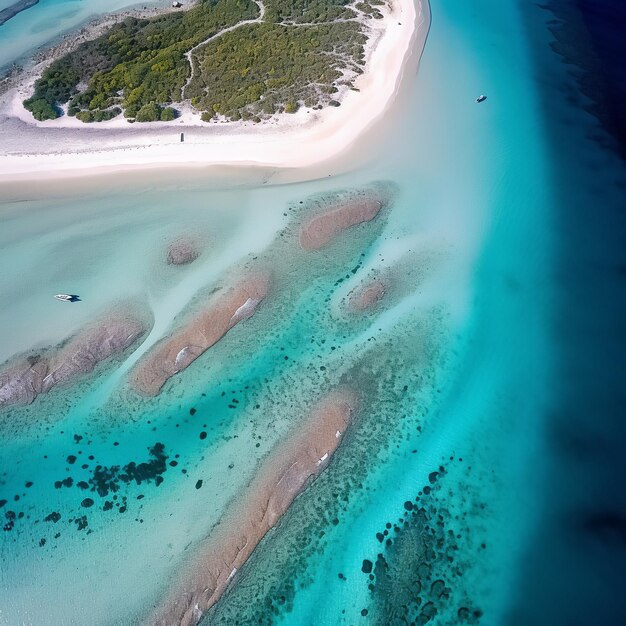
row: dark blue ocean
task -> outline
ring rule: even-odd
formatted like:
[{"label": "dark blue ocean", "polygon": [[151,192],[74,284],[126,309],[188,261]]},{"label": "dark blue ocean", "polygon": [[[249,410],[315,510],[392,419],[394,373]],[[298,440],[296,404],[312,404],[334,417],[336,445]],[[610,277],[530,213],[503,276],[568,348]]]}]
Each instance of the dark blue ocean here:
[{"label": "dark blue ocean", "polygon": [[[512,624],[620,625],[626,621],[626,442],[626,118],[626,3],[613,0],[550,0],[540,6],[525,2],[523,11],[535,59],[535,76],[540,88],[555,180],[555,263],[549,274],[554,297],[552,333],[555,348],[557,393],[545,412],[545,433],[548,459],[536,497],[542,501],[543,515],[520,562],[520,583],[506,622]],[[555,39],[548,50],[537,36],[539,19],[547,19]]]}]

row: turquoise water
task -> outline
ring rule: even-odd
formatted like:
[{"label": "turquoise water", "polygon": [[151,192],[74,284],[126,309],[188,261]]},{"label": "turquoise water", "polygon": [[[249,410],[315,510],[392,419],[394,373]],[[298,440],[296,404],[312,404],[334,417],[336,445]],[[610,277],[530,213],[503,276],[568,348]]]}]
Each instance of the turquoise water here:
[{"label": "turquoise water", "polygon": [[[544,569],[572,584],[553,557],[575,553],[558,545],[558,521],[580,496],[553,447],[557,413],[571,387],[563,368],[563,328],[577,328],[565,296],[564,268],[573,257],[565,213],[590,206],[602,186],[608,208],[621,165],[588,137],[594,121],[559,93],[545,94],[546,72],[567,76],[549,45],[548,14],[513,2],[433,2],[433,23],[419,73],[369,148],[372,158],[356,171],[316,181],[278,186],[180,179],[174,186],[142,181],[127,190],[64,192],[42,199],[31,189],[1,206],[0,253],[0,286],[0,358],[59,342],[113,304],[133,303],[153,325],[144,343],[71,388],[58,389],[25,408],[1,413],[0,499],[5,499],[0,515],[14,511],[13,527],[1,535],[0,624],[135,624],[147,620],[230,504],[251,480],[261,459],[302,419],[311,403],[340,383],[358,388],[363,406],[328,468],[293,504],[277,528],[268,534],[203,624],[575,623],[562,619],[563,597],[545,579],[539,592],[532,583]],[[273,290],[254,317],[237,327],[152,399],[140,399],[127,387],[127,374],[138,357],[203,303],[207,293],[244,269],[272,268]],[[323,200],[336,191],[375,184],[389,189],[394,201],[379,219],[354,229],[322,253],[304,253],[297,247],[297,227],[315,209],[307,199]],[[342,298],[372,270],[391,278],[389,294],[374,313],[354,318],[345,311]],[[204,243],[203,256],[183,269],[165,265],[167,243],[190,232]],[[84,300],[69,308],[52,300],[49,294],[74,289]],[[577,120],[566,132],[571,150],[560,154],[557,119]],[[132,462],[146,464],[137,479],[122,479]],[[585,560],[572,558],[568,569],[585,571]],[[104,466],[119,478],[99,481]],[[601,246],[584,250],[599,263]],[[564,184],[566,171],[576,172],[576,183]],[[581,346],[575,362],[585,363],[588,354]],[[479,106],[472,100],[483,91],[489,99]],[[601,185],[589,163],[605,172]],[[581,365],[581,381],[593,378]]]}]

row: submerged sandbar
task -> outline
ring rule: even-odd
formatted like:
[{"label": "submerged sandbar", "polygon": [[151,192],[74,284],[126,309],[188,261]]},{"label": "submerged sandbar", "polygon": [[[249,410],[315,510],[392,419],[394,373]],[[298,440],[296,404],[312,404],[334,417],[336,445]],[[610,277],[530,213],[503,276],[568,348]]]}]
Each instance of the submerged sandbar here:
[{"label": "submerged sandbar", "polygon": [[357,393],[346,387],[332,392],[315,406],[308,417],[290,437],[272,450],[243,494],[237,499],[217,526],[200,547],[197,559],[174,592],[168,595],[157,615],[146,622],[159,626],[196,626],[205,611],[217,602],[231,581],[265,535],[277,523],[296,497],[327,465],[332,455],[339,446],[358,406]]},{"label": "submerged sandbar", "polygon": [[157,344],[137,365],[131,378],[133,387],[141,394],[151,396],[158,394],[167,380],[187,367],[208,349],[225,336],[227,332],[240,322],[250,318],[255,312],[259,304],[267,295],[270,285],[270,273],[258,273],[246,277],[231,288],[215,297],[205,310],[200,313],[185,326],[170,337]]},{"label": "submerged sandbar", "polygon": [[56,386],[70,384],[85,374],[89,373],[101,362],[116,354],[121,353],[133,344],[146,330],[144,323],[138,319],[129,315],[111,314],[101,321],[81,330],[70,339],[65,346],[43,354],[33,354],[10,365],[0,372],[0,407],[31,404],[39,394],[46,393]]},{"label": "submerged sandbar", "polygon": [[378,216],[385,203],[378,193],[360,194],[356,197],[338,201],[302,224],[299,234],[300,247],[307,251],[318,250],[326,246],[347,229],[362,223],[371,221]]}]

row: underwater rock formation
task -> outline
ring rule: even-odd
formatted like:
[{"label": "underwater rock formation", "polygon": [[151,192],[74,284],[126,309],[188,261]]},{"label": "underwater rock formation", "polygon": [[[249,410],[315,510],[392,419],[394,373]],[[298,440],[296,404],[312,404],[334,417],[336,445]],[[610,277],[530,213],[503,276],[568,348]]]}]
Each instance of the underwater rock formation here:
[{"label": "underwater rock formation", "polygon": [[48,373],[43,380],[43,392],[47,391],[54,386],[60,384],[67,384],[80,376],[93,370],[98,363],[117,353],[121,352],[131,345],[144,333],[145,329],[142,323],[135,319],[127,318],[123,319],[110,319],[86,331],[79,334],[73,339],[54,357],[50,360]]},{"label": "underwater rock formation", "polygon": [[366,283],[361,285],[353,290],[348,297],[348,308],[350,312],[357,313],[366,311],[375,306],[385,295],[387,287],[385,283],[380,278],[376,278]]},{"label": "underwater rock formation", "polygon": [[20,363],[6,369],[0,373],[0,406],[21,405],[31,404],[38,395],[43,392],[43,381],[48,371],[48,363],[37,356],[33,356]]}]

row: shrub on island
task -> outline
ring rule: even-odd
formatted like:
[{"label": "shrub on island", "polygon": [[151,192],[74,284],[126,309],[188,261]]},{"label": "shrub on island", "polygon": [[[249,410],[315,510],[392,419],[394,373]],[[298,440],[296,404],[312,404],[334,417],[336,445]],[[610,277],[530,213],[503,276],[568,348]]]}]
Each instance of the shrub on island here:
[{"label": "shrub on island", "polygon": [[39,121],[44,121],[58,117],[58,113],[55,107],[46,100],[42,98],[34,98],[34,97],[24,101],[25,108],[30,111],[35,119]]},{"label": "shrub on island", "polygon": [[137,122],[149,122],[156,121],[160,120],[162,111],[162,107],[155,102],[150,102],[139,109],[135,117]]},{"label": "shrub on island", "polygon": [[121,110],[118,106],[111,109],[91,111],[78,111],[75,115],[76,118],[85,123],[108,121],[120,115]]},{"label": "shrub on island", "polygon": [[177,115],[177,111],[171,107],[163,107],[156,102],[152,102],[146,105],[145,105],[139,109],[134,117],[137,122],[169,121],[176,119]]},{"label": "shrub on island", "polygon": [[[201,0],[187,11],[168,13],[148,19],[129,17],[114,25],[98,38],[81,43],[76,49],[53,62],[36,82],[33,96],[23,102],[37,120],[54,119],[62,114],[61,105],[68,104],[68,115],[89,122],[110,118],[107,112],[120,107],[126,118],[141,122],[174,120],[178,113],[166,104],[187,100],[201,113],[204,121],[210,121],[215,114],[230,120],[246,119],[256,121],[279,112],[295,113],[303,102],[307,107],[326,106],[340,87],[350,87],[364,62],[364,45],[367,39],[359,13],[344,0],[264,0],[265,15],[262,21],[249,22],[259,17],[259,8],[254,0]],[[364,12],[375,14],[375,9],[383,0],[361,2]],[[193,72],[187,55],[192,50]]]},{"label": "shrub on island", "polygon": [[171,121],[177,118],[177,112],[174,108],[170,107],[167,107],[162,110],[160,119],[162,120],[160,121]]}]

